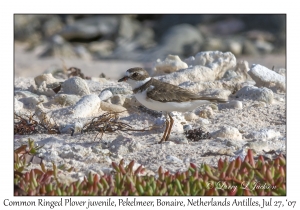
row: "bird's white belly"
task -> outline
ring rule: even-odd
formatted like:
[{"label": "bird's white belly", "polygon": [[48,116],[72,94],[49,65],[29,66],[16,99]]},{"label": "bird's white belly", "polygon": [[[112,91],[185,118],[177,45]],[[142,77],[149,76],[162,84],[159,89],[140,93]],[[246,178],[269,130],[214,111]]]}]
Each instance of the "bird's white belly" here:
[{"label": "bird's white belly", "polygon": [[135,94],[136,99],[142,104],[146,107],[153,110],[160,111],[164,111],[169,112],[176,111],[183,112],[190,111],[201,105],[205,104],[209,104],[211,102],[204,100],[196,100],[185,102],[165,102],[155,101],[147,97],[147,90]]}]

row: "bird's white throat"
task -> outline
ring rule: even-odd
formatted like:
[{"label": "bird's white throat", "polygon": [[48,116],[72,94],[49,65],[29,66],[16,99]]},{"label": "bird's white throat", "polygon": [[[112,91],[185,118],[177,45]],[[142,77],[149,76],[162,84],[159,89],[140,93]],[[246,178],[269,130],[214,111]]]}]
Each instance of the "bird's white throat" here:
[{"label": "bird's white throat", "polygon": [[133,80],[129,78],[126,82],[131,86],[133,90],[140,87],[146,83],[152,78],[150,77],[147,78],[143,80]]}]

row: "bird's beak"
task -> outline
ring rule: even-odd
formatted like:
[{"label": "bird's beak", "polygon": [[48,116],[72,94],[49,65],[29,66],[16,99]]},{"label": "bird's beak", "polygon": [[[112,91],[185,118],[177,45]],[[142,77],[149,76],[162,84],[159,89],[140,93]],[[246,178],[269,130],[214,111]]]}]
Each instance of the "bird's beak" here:
[{"label": "bird's beak", "polygon": [[124,76],[124,77],[118,80],[118,82],[120,82],[127,81],[129,77],[128,76]]}]

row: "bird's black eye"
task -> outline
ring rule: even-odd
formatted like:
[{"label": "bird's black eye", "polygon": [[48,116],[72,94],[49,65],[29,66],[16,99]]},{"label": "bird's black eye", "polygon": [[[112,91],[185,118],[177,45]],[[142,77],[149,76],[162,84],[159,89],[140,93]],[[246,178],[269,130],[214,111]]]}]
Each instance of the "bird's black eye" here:
[{"label": "bird's black eye", "polygon": [[137,77],[139,74],[135,72],[135,73],[132,74],[132,77]]}]

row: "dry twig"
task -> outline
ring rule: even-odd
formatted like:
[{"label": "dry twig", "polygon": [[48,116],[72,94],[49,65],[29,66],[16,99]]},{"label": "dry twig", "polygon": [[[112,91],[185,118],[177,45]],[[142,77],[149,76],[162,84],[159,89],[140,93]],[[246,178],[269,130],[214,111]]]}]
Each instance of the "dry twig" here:
[{"label": "dry twig", "polygon": [[14,114],[14,134],[24,135],[33,134],[37,132],[37,131],[36,127],[38,126],[38,122],[34,120],[33,119],[34,114],[29,116],[22,117],[15,113]]},{"label": "dry twig", "polygon": [[31,115],[30,113],[29,117],[25,115],[23,116],[19,116],[18,114],[14,113],[14,134],[23,135],[27,135],[39,133],[56,134],[60,134],[59,127],[56,123],[54,125],[45,119],[40,122],[33,119],[33,118],[35,114]]},{"label": "dry twig", "polygon": [[83,133],[91,132],[95,131],[99,133],[94,137],[94,141],[101,132],[101,136],[100,138],[101,140],[104,133],[105,132],[113,132],[120,131],[124,132],[133,131],[148,131],[153,130],[154,126],[142,129],[135,129],[130,125],[126,123],[118,121],[118,117],[116,116],[121,112],[117,112],[111,113],[113,112],[108,112],[94,118],[83,127],[82,132]]}]

